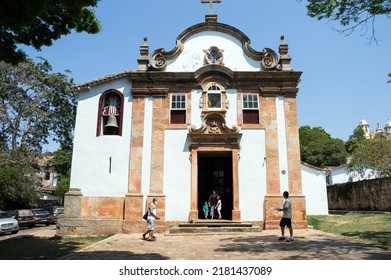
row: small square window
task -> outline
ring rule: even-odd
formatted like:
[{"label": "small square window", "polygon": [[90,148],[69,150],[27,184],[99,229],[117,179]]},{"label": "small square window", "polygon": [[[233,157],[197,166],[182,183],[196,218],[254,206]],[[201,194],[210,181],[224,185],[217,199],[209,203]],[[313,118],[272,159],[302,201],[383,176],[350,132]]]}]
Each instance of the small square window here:
[{"label": "small square window", "polygon": [[173,124],[185,124],[186,122],[186,95],[184,94],[172,94],[171,97],[170,123]]},{"label": "small square window", "polygon": [[243,123],[246,124],[259,124],[259,108],[258,95],[256,94],[244,94],[243,97]]}]

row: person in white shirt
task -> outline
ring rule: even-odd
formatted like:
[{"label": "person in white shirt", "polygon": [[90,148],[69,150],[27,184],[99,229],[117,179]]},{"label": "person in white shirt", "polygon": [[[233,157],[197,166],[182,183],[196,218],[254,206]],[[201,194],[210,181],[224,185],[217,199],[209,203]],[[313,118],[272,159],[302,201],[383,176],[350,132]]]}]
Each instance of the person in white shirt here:
[{"label": "person in white shirt", "polygon": [[155,221],[160,219],[160,218],[157,214],[157,209],[156,205],[158,202],[159,201],[155,198],[153,198],[152,202],[149,204],[148,209],[148,216],[147,220],[148,224],[148,229],[143,235],[143,239],[145,239],[147,234],[149,235],[149,239],[148,237],[147,241],[155,241],[156,239],[154,235],[155,225]]},{"label": "person in white shirt", "polygon": [[287,242],[292,241],[294,241],[293,234],[292,221],[291,223],[292,217],[292,207],[291,202],[289,199],[289,193],[288,191],[284,191],[283,195],[284,199],[283,207],[281,208],[276,208],[276,211],[282,211],[283,213],[282,217],[280,222],[281,236],[278,240],[285,240],[285,234],[284,236],[285,229],[285,225],[289,230],[290,234],[290,238],[286,240]]}]

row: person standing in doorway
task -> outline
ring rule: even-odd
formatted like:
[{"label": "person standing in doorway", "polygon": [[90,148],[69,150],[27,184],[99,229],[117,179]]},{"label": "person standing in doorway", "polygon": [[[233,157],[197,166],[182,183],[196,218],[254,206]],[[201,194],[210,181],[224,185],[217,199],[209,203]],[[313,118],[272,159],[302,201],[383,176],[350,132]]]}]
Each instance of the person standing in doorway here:
[{"label": "person standing in doorway", "polygon": [[146,236],[148,233],[149,237],[147,240],[148,241],[156,241],[156,239],[154,235],[155,225],[155,221],[160,219],[160,218],[157,214],[157,209],[156,205],[158,202],[159,201],[155,198],[153,198],[152,202],[149,204],[148,209],[148,216],[147,220],[148,224],[148,230],[143,234],[143,238],[144,240]]},{"label": "person standing in doorway", "polygon": [[208,218],[209,210],[209,205],[207,201],[206,200],[203,207],[204,217],[206,219]]},{"label": "person standing in doorway", "polygon": [[211,219],[213,219],[215,214],[217,202],[217,195],[215,190],[214,189],[211,195],[210,194],[209,202],[211,206],[210,207],[210,213]]},{"label": "person standing in doorway", "polygon": [[219,216],[218,219],[222,219],[221,213],[222,205],[221,197],[219,196],[217,196],[217,201],[216,208]]},{"label": "person standing in doorway", "polygon": [[282,211],[283,213],[280,223],[281,235],[279,239],[280,240],[285,240],[285,234],[284,236],[285,229],[285,225],[289,230],[290,234],[290,238],[286,240],[287,242],[292,241],[294,241],[292,224],[291,219],[292,221],[292,209],[291,202],[289,198],[289,192],[284,190],[283,194],[284,200],[283,207],[281,208],[276,208],[276,211]]}]

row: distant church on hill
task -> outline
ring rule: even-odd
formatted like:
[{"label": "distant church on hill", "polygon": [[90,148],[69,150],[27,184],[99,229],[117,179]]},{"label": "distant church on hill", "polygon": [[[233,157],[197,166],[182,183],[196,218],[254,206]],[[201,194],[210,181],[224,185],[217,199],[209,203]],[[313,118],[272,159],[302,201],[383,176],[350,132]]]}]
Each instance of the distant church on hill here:
[{"label": "distant church on hill", "polygon": [[391,140],[391,122],[389,118],[383,130],[378,123],[377,125],[377,129],[372,131],[371,132],[370,127],[366,120],[363,118],[361,118],[360,123],[359,121],[358,127],[362,129],[364,131],[366,139],[371,139],[377,137],[384,137]]},{"label": "distant church on hill", "polygon": [[274,207],[280,207],[282,203],[282,192],[288,189],[293,205],[293,223],[296,228],[306,228],[306,198],[302,190],[302,182],[296,97],[301,73],[291,68],[288,46],[282,35],[277,52],[269,48],[258,51],[251,46],[250,40],[244,33],[232,26],[218,22],[217,15],[211,13],[205,16],[205,21],[191,26],[178,35],[175,47],[168,52],[161,48],[149,53],[147,37],[140,47],[137,70],[130,70],[102,77],[79,85],[80,91],[74,137],[74,146],[70,189],[65,198],[65,216],[58,226],[58,235],[142,232],[146,226],[142,218],[146,203],[155,197],[159,199],[158,212],[162,219],[157,222],[157,230],[163,231],[179,223],[195,221],[203,218],[202,207],[214,189],[222,197],[223,205],[222,216],[224,220],[239,222],[249,222],[267,229],[277,228],[281,216],[274,211]]}]

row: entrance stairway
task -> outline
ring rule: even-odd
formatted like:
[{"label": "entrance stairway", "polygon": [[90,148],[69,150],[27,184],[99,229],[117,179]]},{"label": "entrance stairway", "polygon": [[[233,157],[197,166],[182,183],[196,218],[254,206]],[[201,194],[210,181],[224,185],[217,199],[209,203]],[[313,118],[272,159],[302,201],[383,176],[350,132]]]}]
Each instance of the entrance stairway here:
[{"label": "entrance stairway", "polygon": [[171,235],[183,235],[220,234],[238,234],[246,232],[261,232],[262,228],[258,226],[254,226],[252,223],[240,222],[236,222],[228,220],[197,220],[191,223],[181,223],[176,226],[170,228],[168,233]]}]

